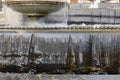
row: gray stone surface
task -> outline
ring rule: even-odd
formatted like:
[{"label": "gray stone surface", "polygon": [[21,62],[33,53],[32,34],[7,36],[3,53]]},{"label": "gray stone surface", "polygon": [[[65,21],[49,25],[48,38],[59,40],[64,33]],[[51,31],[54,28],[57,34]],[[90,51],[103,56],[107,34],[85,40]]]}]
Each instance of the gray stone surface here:
[{"label": "gray stone surface", "polygon": [[120,80],[120,75],[68,75],[70,74],[66,75],[44,75],[40,74],[36,75],[28,74],[16,74],[10,73],[12,74],[6,73],[7,74],[1,73],[0,74],[0,80]]}]

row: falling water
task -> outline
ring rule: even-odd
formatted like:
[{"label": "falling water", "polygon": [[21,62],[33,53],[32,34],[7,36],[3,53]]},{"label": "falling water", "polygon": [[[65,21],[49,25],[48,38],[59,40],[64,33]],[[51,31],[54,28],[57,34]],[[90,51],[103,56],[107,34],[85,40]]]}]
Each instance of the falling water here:
[{"label": "falling water", "polygon": [[90,8],[98,8],[98,4],[100,3],[100,0],[94,0],[94,2],[90,4]]},{"label": "falling water", "polygon": [[[100,66],[100,68],[104,68],[107,71],[109,69],[113,72],[118,73],[119,67],[120,69],[119,63],[120,45],[120,34],[97,33],[98,34],[92,33],[70,32],[55,32],[57,33],[51,32],[44,32],[42,33],[36,33],[32,35],[34,35],[32,38],[31,34],[27,34],[21,35],[23,34],[5,33],[1,33],[0,36],[0,60],[1,68],[5,65],[9,66],[13,65],[21,67],[20,68],[20,69],[24,67],[23,65],[25,65],[29,66],[29,64],[33,64],[32,69],[34,65],[40,66],[36,69],[42,72],[43,72],[48,69],[49,70],[48,65],[52,71],[53,68],[53,71],[59,72],[59,69],[65,69],[65,64],[75,65],[77,68],[85,66],[89,67],[93,67]],[[67,26],[68,12],[69,11],[65,11],[68,9],[67,5],[63,8],[57,12],[52,13],[42,18],[35,18],[37,17],[31,18],[27,18],[25,15],[26,20],[24,20],[23,15],[17,12],[5,5],[4,6],[4,7],[6,11],[6,15],[7,19],[6,19],[12,26],[16,26],[20,27],[21,25],[37,27],[44,26],[51,27],[54,23],[54,26],[59,26],[63,25],[64,27]],[[97,0],[92,4],[91,4],[90,8],[98,8],[98,4],[101,0]],[[17,19],[12,20],[14,15]],[[86,27],[85,24],[81,25]],[[11,12],[11,15],[7,14]],[[31,61],[31,55],[33,55]],[[11,67],[10,70],[14,70]],[[31,47],[31,43],[32,41],[32,45]],[[60,23],[60,25],[57,24]],[[62,13],[64,12],[65,14]],[[47,69],[46,67],[47,64]],[[7,71],[10,72],[12,71]]]},{"label": "falling water", "polygon": [[1,64],[5,64],[9,65],[12,64],[21,66],[21,64],[27,64],[27,59],[25,55],[29,54],[28,53],[29,40],[29,36],[28,38],[29,35],[24,35],[26,36],[21,35],[17,35],[13,34],[9,35],[10,34],[0,34],[1,43],[0,41],[1,45],[0,43],[0,50],[2,58],[1,57],[2,61],[1,59]]},{"label": "falling water", "polygon": [[[13,6],[12,5],[14,4],[5,3],[5,1],[3,1],[3,5],[5,16],[5,20],[7,23],[8,24],[11,26],[14,26],[20,28],[18,27],[25,26],[37,26],[41,27],[55,25],[56,27],[59,23],[59,26],[64,25],[68,24],[67,23],[67,4],[65,3],[61,4],[63,3],[59,3],[57,7],[57,5],[54,6],[50,4],[52,6],[53,10],[56,9],[55,11],[51,12],[47,11],[49,12],[49,14],[45,13],[46,14],[42,13],[38,13],[34,12],[32,14],[30,13],[25,14],[15,10],[17,8]],[[58,2],[67,2],[65,1],[59,0]],[[39,5],[36,5],[35,3],[35,5],[39,7]],[[41,5],[42,7],[44,6],[42,5]],[[52,10],[51,8],[50,10]]]},{"label": "falling water", "polygon": [[23,24],[24,18],[23,20],[23,15],[20,13],[15,11],[11,8],[9,8],[4,2],[3,4],[3,8],[4,10],[3,11],[5,16],[5,20],[7,23],[8,24],[11,26],[19,26]]},{"label": "falling water", "polygon": [[[51,33],[43,33],[39,34],[39,33],[34,34],[34,39],[33,39],[35,43],[33,44],[35,48],[34,49],[34,54],[38,55],[39,56],[35,58],[34,63],[37,64],[66,64],[66,59],[68,54],[67,51],[69,47],[70,46],[71,46],[72,50],[73,50],[72,53],[74,57],[72,58],[75,58],[75,52],[73,52],[79,49],[77,54],[79,54],[79,59],[75,59],[78,60],[80,60],[79,63],[80,66],[94,66],[98,65],[102,67],[112,67],[112,66],[117,68],[117,64],[116,66],[115,63],[118,63],[119,59],[120,45],[119,46],[120,42],[119,40],[120,36],[119,34],[104,34],[84,33],[66,33],[62,32],[64,33],[55,33],[57,34]],[[0,58],[1,64],[5,64],[10,65],[10,64],[20,66],[23,64],[28,64],[28,59],[27,55],[29,55],[29,53],[31,34],[27,34],[21,35],[10,33],[12,34],[2,33],[4,34],[0,34]],[[69,37],[70,35],[72,40],[70,40],[71,45],[70,45],[69,44]],[[89,62],[89,60],[93,60]],[[78,46],[78,48],[77,47],[75,46]]]}]

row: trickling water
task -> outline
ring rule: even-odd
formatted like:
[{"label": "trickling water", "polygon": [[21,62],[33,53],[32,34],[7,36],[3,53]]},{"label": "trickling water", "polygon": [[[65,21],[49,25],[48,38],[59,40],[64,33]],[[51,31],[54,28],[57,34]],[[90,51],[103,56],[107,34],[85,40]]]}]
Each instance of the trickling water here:
[{"label": "trickling water", "polygon": [[[42,33],[35,33],[33,37],[32,38],[31,34],[23,34],[25,35],[17,34],[8,34],[6,33],[0,34],[0,64],[5,65],[16,65],[22,67],[23,63],[25,65],[32,63],[32,65],[38,64],[43,65],[47,63],[50,68],[50,64],[57,64],[57,65],[57,69],[66,64],[75,64],[79,69],[79,66],[87,66],[89,67],[94,66],[98,66],[106,68],[109,67],[116,70],[117,71],[119,67],[120,42],[119,39],[120,39],[120,35],[116,33],[117,34],[113,34],[97,33],[98,34],[92,33],[83,33],[71,32],[51,33],[44,32]],[[28,17],[12,10],[13,9],[9,8],[5,5],[4,5],[7,12],[6,12],[7,20],[10,24],[16,26],[17,24],[19,28],[24,21],[24,16],[26,19],[24,24],[29,27],[33,26],[33,28],[43,26],[50,27],[54,24],[55,27],[63,25],[63,27],[67,26],[68,12],[66,12],[67,8],[67,6],[58,12],[52,13],[42,19],[38,17],[28,18]],[[95,0],[97,1],[93,3],[95,4],[91,4],[91,8],[98,8],[98,6],[99,0]],[[17,19],[17,22],[15,18],[14,20],[16,21],[11,20],[13,17],[14,15]],[[90,26],[85,26],[84,22],[82,26],[83,27],[88,27]],[[10,11],[12,15],[8,16],[8,14]],[[99,27],[99,25],[95,25],[94,28]],[[47,24],[44,22],[51,23],[53,24]],[[58,23],[64,23],[59,25],[58,24]],[[59,64],[61,64],[61,66],[58,65]],[[64,12],[65,14],[62,13]],[[31,56],[32,54],[32,58]]]},{"label": "trickling water", "polygon": [[[2,58],[3,60],[1,60],[1,62],[3,65],[4,63],[5,62],[5,64],[12,64],[16,65],[27,64],[27,59],[25,55],[28,55],[28,50],[29,46],[28,42],[29,44],[29,37],[31,36],[27,35],[23,36],[25,35],[20,35],[10,34],[12,35],[6,34],[0,34],[1,44],[0,43],[1,50],[0,48]],[[2,61],[4,61],[3,63]]]},{"label": "trickling water", "polygon": [[[33,39],[35,43],[32,45],[35,47],[34,50],[34,54],[37,55],[38,55],[34,60],[33,62],[36,64],[66,64],[66,59],[68,54],[69,55],[68,51],[69,49],[67,48],[71,47],[72,53],[74,57],[73,57],[77,62],[76,64],[80,63],[78,64],[81,66],[94,66],[98,65],[102,67],[110,67],[114,65],[114,66],[118,67],[114,64],[119,62],[120,43],[119,38],[120,40],[120,35],[118,34],[104,34],[84,33],[66,33],[62,32],[64,33],[38,33],[34,34],[34,39]],[[0,63],[10,65],[10,64],[15,65],[21,66],[21,64],[27,64],[28,62],[29,49],[30,44],[31,34],[17,35],[19,34],[10,34],[2,33],[4,34],[0,34],[0,56],[1,58]],[[69,36],[71,36],[71,40],[69,40]],[[75,57],[75,55],[77,55],[80,57]],[[69,44],[70,43],[72,44]],[[76,58],[78,59],[75,59]]]}]

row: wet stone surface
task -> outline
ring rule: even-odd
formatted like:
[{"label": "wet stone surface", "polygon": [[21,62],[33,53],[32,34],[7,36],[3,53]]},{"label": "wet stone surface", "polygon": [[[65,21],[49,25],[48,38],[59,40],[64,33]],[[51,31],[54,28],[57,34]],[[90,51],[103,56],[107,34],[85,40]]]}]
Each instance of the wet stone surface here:
[{"label": "wet stone surface", "polygon": [[35,75],[31,74],[33,75],[29,74],[17,74],[9,73],[11,74],[7,73],[0,73],[0,80],[120,80],[120,75],[43,75],[41,74]]}]

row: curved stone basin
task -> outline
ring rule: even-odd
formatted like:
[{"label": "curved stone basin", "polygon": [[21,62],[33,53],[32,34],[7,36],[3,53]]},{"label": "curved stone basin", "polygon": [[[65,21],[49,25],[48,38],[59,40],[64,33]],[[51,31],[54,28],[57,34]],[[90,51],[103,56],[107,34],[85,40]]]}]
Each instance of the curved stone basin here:
[{"label": "curved stone basin", "polygon": [[63,7],[64,7],[66,0],[7,0],[3,1],[8,4],[7,5],[15,10],[24,14],[38,14],[45,15],[52,12],[56,11]]}]

